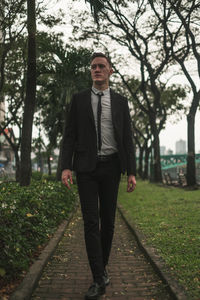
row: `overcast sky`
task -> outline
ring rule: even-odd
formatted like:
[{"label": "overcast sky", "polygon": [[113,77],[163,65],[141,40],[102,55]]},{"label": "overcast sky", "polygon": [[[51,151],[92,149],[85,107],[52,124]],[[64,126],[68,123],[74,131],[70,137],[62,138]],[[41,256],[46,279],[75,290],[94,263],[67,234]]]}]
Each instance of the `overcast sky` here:
[{"label": "overcast sky", "polygon": [[[187,141],[187,125],[186,116],[184,115],[181,120],[179,120],[175,125],[176,116],[175,118],[174,116],[172,120],[169,119],[166,124],[166,128],[161,132],[160,137],[160,145],[172,150],[175,152],[175,142],[181,139]],[[71,33],[71,27],[69,21],[69,14],[70,16],[69,8],[72,2],[75,9],[80,9],[85,7],[90,8],[88,4],[86,6],[85,1],[86,0],[79,0],[79,2],[74,2],[71,0],[68,1],[64,0],[52,0],[47,2],[49,7],[51,11],[55,11],[55,9],[60,8],[62,8],[66,13],[66,22],[67,24],[62,26],[62,28],[56,28],[57,31],[62,30],[63,34],[64,32],[64,37],[67,42],[68,38],[68,37]],[[196,131],[195,135],[196,139],[195,143],[196,145],[196,152],[200,152],[200,113],[198,112],[196,116]],[[177,82],[186,82],[184,77],[178,77],[180,78],[176,78]]]}]

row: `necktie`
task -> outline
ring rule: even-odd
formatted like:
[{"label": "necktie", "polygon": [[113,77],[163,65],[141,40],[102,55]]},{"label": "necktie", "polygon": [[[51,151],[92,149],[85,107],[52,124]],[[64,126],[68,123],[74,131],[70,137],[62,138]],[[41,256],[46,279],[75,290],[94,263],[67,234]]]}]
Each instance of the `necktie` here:
[{"label": "necktie", "polygon": [[96,95],[98,95],[98,100],[97,115],[97,123],[98,139],[98,149],[100,152],[102,143],[101,138],[101,113],[102,109],[101,104],[101,97],[104,95],[102,94],[104,93],[100,92]]}]

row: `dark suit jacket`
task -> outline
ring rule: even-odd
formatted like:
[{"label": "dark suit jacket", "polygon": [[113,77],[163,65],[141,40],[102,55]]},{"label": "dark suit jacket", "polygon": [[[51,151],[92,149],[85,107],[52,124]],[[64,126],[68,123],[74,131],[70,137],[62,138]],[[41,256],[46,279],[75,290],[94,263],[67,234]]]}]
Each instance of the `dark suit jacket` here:
[{"label": "dark suit jacket", "polygon": [[[70,169],[79,172],[85,172],[92,171],[96,168],[97,154],[97,138],[95,125],[91,101],[91,90],[88,89],[73,96],[71,103],[70,110],[63,138],[61,169]],[[121,172],[124,173],[127,171],[127,175],[136,175],[136,164],[134,147],[132,137],[130,116],[127,99],[116,93],[111,88],[110,92],[111,98],[111,107],[113,124],[115,137],[117,144],[121,168]]]}]

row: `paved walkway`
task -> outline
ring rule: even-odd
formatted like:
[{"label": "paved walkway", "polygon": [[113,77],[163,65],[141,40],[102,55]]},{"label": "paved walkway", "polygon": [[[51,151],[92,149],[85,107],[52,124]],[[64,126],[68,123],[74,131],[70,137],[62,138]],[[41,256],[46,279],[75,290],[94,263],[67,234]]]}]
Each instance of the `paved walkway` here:
[{"label": "paved walkway", "polygon": [[[165,287],[157,276],[154,271],[141,252],[133,236],[128,229],[119,214],[117,214],[115,233],[108,271],[111,281],[110,285],[106,288],[106,294],[100,298],[103,300],[146,300],[163,300],[172,299],[169,295]],[[83,236],[83,225],[80,211],[78,210],[68,228],[54,255],[43,272],[43,275],[31,299],[34,300],[84,300],[84,295],[92,281],[92,278],[87,260]]]}]

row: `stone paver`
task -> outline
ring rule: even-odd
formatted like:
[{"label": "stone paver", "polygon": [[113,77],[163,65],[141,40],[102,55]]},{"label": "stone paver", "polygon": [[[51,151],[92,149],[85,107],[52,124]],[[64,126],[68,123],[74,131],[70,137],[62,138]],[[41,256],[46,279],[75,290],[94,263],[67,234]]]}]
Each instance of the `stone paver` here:
[{"label": "stone paver", "polygon": [[[165,287],[152,268],[150,264],[141,252],[133,236],[125,224],[121,217],[117,213],[115,233],[108,271],[111,282],[106,290],[106,294],[100,298],[103,300],[146,300],[167,300],[172,298],[168,293]],[[92,278],[88,263],[83,236],[83,225],[80,210],[78,210],[66,231],[64,236],[57,249],[54,255],[48,264],[44,271],[40,281],[31,299],[34,300],[80,300],[84,299],[84,295],[92,281]]]}]

